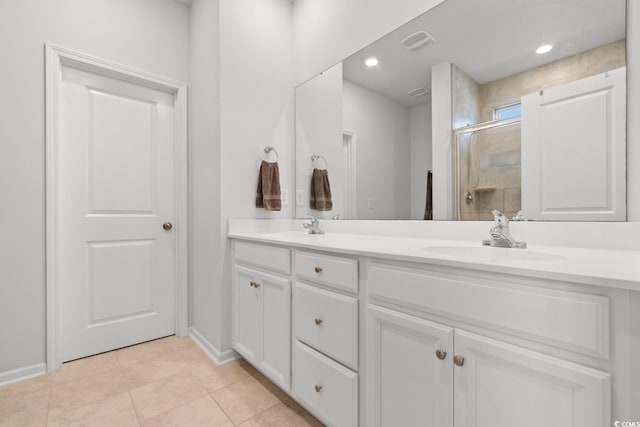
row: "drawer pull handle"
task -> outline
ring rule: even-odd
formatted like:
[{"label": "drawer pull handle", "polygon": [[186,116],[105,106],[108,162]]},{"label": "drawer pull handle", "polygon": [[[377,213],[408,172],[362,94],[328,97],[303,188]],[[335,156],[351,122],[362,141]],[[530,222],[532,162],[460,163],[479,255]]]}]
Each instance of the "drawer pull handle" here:
[{"label": "drawer pull handle", "polygon": [[318,267],[316,266],[314,270],[315,270],[315,272],[319,274],[320,273],[324,270],[320,267]]},{"label": "drawer pull handle", "polygon": [[459,367],[462,367],[464,364],[464,357],[463,357],[459,355],[455,355],[453,359],[455,365]]},{"label": "drawer pull handle", "polygon": [[437,351],[436,349],[436,356],[439,360],[443,360],[446,358],[447,354],[447,352],[446,351],[442,349],[438,349]]},{"label": "drawer pull handle", "polygon": [[314,319],[315,324],[319,326],[320,325],[323,323],[323,320],[319,318],[315,318],[315,321]]},{"label": "drawer pull handle", "polygon": [[315,387],[314,388],[317,393],[320,393],[322,391],[323,387],[322,385],[315,385]]},{"label": "drawer pull handle", "polygon": [[250,286],[251,286],[255,288],[259,288],[260,286],[257,282],[253,281],[250,282]]}]

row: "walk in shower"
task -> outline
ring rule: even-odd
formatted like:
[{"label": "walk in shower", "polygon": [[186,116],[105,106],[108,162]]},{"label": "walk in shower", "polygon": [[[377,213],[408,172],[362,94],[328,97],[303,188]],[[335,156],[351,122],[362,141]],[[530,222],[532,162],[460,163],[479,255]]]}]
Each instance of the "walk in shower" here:
[{"label": "walk in shower", "polygon": [[454,210],[459,220],[493,220],[491,210],[498,209],[510,218],[521,209],[521,128],[520,117],[491,121],[463,127],[454,131]]}]

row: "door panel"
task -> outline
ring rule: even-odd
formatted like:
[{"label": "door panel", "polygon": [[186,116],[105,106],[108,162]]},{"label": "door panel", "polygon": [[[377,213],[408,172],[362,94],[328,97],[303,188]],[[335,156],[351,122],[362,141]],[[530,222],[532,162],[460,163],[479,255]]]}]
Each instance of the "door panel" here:
[{"label": "door panel", "polygon": [[262,356],[260,364],[270,378],[285,390],[290,391],[291,343],[291,281],[261,272],[258,277],[262,292],[262,306],[263,314],[261,323],[263,335]]},{"label": "door panel", "polygon": [[89,203],[89,213],[153,213],[156,189],[153,170],[156,166],[155,145],[155,136],[152,127],[157,120],[157,110],[153,103],[91,90],[89,92],[92,124],[89,137]]},{"label": "door panel", "polygon": [[176,172],[174,160],[176,149],[174,96],[163,91],[63,65],[58,114],[59,141],[56,162],[59,173],[57,190],[60,327],[60,357],[65,361],[173,334],[176,323],[175,303],[177,254],[174,231],[163,229],[162,224],[167,221],[174,222],[176,215],[175,180]]},{"label": "door panel", "polygon": [[[155,257],[156,242],[151,240],[141,241],[127,241],[89,244],[89,279],[88,283],[90,304],[89,326],[95,325],[107,321],[124,320],[132,316],[149,315],[154,313],[155,290],[153,284],[156,280],[152,263]],[[121,296],[128,295],[127,299]]]},{"label": "door panel", "polygon": [[464,358],[463,366],[455,366],[455,427],[509,427],[514,425],[528,427],[557,427],[574,426],[599,427],[610,424],[610,378],[608,374],[463,331],[456,330],[455,335],[456,354]]},{"label": "door panel", "polygon": [[262,306],[260,289],[253,285],[257,283],[257,272],[253,270],[236,265],[234,271],[234,299],[233,346],[244,358],[253,363],[258,363],[261,359],[262,334],[261,329]]},{"label": "door panel", "polygon": [[[449,427],[453,425],[453,372],[451,360],[453,353],[453,329],[449,327],[374,305],[369,305],[367,309],[367,353],[366,426],[416,426]],[[436,350],[444,350],[446,354],[443,361],[436,356]]]}]

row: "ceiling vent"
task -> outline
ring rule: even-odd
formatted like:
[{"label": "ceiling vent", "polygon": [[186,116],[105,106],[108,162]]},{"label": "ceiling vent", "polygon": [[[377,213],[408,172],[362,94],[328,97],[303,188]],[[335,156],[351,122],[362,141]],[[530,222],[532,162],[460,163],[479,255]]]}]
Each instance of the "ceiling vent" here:
[{"label": "ceiling vent", "polygon": [[402,40],[401,43],[405,48],[413,52],[423,46],[431,44],[435,41],[433,37],[427,32],[422,30],[412,34]]},{"label": "ceiling vent", "polygon": [[417,97],[423,96],[430,93],[429,89],[428,89],[424,87],[420,87],[411,90],[407,92],[410,96]]}]

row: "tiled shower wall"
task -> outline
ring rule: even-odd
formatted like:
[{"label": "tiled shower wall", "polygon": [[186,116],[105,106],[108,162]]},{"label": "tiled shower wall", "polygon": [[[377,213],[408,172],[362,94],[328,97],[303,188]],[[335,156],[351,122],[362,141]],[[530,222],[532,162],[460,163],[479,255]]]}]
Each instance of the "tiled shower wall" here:
[{"label": "tiled shower wall", "polygon": [[493,109],[498,106],[520,101],[521,97],[541,90],[615,69],[625,66],[626,60],[625,40],[620,40],[594,49],[500,79],[480,85],[478,90],[480,109],[480,122],[488,121],[493,119]]},{"label": "tiled shower wall", "polygon": [[[520,122],[513,124],[481,130],[474,134],[470,133],[461,135],[459,140],[460,170],[460,219],[467,220],[493,220],[492,209],[498,209],[511,219],[521,207],[521,165]],[[464,197],[468,192],[471,197],[471,203],[467,204]]]}]

